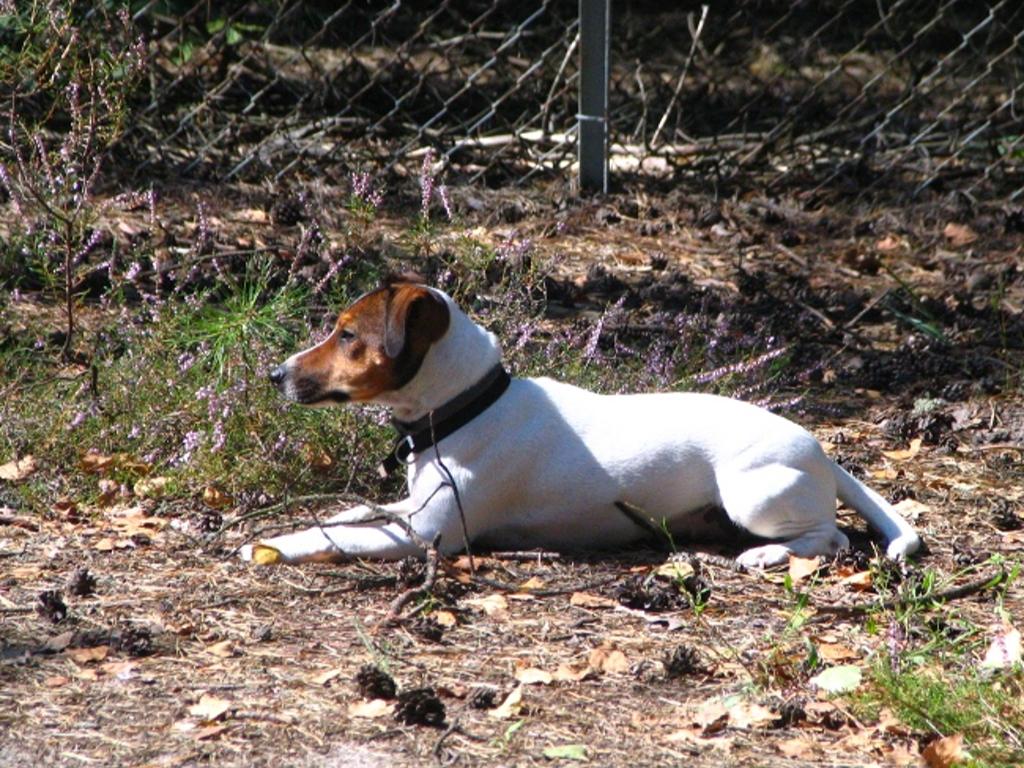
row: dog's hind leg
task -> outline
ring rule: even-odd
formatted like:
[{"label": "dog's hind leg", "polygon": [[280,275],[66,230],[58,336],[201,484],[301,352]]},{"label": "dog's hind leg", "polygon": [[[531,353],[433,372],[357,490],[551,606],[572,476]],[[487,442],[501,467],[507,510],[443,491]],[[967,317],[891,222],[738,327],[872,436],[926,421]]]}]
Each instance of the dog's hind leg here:
[{"label": "dog's hind leg", "polygon": [[823,525],[820,529],[809,532],[788,541],[758,546],[747,550],[737,557],[738,563],[749,568],[763,569],[786,563],[790,555],[800,557],[831,556],[841,549],[849,545],[848,538],[833,525]]},{"label": "dog's hind leg", "polygon": [[816,462],[811,461],[801,468],[779,464],[770,464],[729,473],[719,478],[722,504],[733,523],[757,536],[780,541],[746,550],[736,559],[740,564],[753,568],[767,568],[785,563],[791,554],[801,557],[830,556],[848,544],[847,537],[836,527],[835,506],[835,488],[831,472],[820,471]]}]

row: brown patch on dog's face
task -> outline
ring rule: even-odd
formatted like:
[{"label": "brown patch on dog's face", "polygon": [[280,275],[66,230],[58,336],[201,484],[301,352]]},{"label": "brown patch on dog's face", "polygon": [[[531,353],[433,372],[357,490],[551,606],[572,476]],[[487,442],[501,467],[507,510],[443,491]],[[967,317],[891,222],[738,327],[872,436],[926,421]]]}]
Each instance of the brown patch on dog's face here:
[{"label": "brown patch on dog's face", "polygon": [[397,283],[367,294],[341,313],[330,336],[318,345],[293,357],[271,375],[272,380],[286,396],[303,404],[315,405],[352,401],[363,402],[372,400],[383,393],[399,389],[415,377],[431,345],[443,336],[450,322],[449,311],[443,300],[424,286],[410,283]]}]

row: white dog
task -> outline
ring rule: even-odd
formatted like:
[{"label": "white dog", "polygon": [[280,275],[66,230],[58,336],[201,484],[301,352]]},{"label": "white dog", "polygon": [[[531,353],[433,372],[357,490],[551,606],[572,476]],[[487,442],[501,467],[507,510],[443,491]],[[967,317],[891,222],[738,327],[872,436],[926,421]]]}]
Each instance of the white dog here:
[{"label": "white dog", "polygon": [[[383,508],[406,521],[423,541],[439,535],[442,553],[459,552],[467,541],[481,547],[575,550],[618,547],[662,530],[681,542],[707,529],[708,510],[719,509],[741,530],[772,541],[744,551],[737,560],[748,567],[770,567],[795,556],[830,556],[849,542],[836,526],[836,497],[856,510],[885,538],[889,557],[902,558],[918,549],[920,538],[886,501],[829,459],[813,436],[792,422],[747,403],[707,394],[675,393],[605,396],[548,379],[508,379],[496,337],[472,321],[445,293],[411,281],[396,281],[362,297],[340,315],[332,335],[314,347],[294,355],[269,376],[285,397],[305,405],[357,401],[389,405],[401,438],[385,466],[407,465],[409,497]],[[395,559],[424,553],[414,536],[393,520],[365,524],[373,510],[357,506],[331,518],[324,525],[245,546],[242,557],[261,563],[291,563],[359,557]]]}]

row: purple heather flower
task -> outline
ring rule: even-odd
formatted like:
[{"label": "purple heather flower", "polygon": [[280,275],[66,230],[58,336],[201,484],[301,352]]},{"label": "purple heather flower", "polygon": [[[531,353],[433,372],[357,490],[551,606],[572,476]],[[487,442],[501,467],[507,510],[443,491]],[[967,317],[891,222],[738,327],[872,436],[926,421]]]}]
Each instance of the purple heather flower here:
[{"label": "purple heather flower", "polygon": [[906,636],[901,626],[895,621],[890,621],[887,629],[886,638],[890,659],[890,663],[893,674],[898,674],[899,670],[899,657],[906,645]]},{"label": "purple heather flower", "polygon": [[73,430],[80,426],[87,419],[87,414],[83,411],[78,411],[69,423],[67,428],[69,430]]},{"label": "purple heather flower", "polygon": [[213,434],[213,439],[210,447],[210,451],[216,453],[223,449],[226,442],[226,434],[224,428],[223,422],[218,421],[214,423]]},{"label": "purple heather flower", "polygon": [[180,464],[187,464],[191,459],[195,451],[201,444],[203,440],[203,434],[198,431],[189,431],[184,437],[182,441],[182,452],[179,457],[177,463]]},{"label": "purple heather flower", "polygon": [[352,187],[352,193],[357,199],[373,208],[375,210],[379,208],[383,201],[383,196],[381,191],[374,188],[372,177],[366,172],[352,172],[350,179]]},{"label": "purple heather flower", "polygon": [[421,217],[425,220],[429,220],[429,209],[434,190],[435,180],[433,173],[433,149],[428,147],[424,155],[421,171],[420,179],[421,193]]},{"label": "purple heather flower", "polygon": [[93,229],[88,238],[73,258],[73,264],[78,264],[92,251],[102,238],[102,231],[98,229]]},{"label": "purple heather flower", "polygon": [[22,216],[19,197],[10,177],[6,166],[0,162],[0,183],[6,190],[9,196],[15,216]]},{"label": "purple heather flower", "polygon": [[454,221],[454,213],[448,189],[445,184],[438,185],[438,194],[441,200],[443,208],[449,222]]}]

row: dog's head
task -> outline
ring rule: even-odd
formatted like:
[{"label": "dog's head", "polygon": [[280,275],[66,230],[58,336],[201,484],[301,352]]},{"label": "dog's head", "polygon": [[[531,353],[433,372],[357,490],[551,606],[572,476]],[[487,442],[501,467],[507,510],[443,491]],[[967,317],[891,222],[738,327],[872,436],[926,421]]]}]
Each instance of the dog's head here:
[{"label": "dog's head", "polygon": [[398,390],[414,378],[431,346],[445,334],[450,322],[450,312],[443,297],[410,277],[390,279],[384,286],[361,297],[339,315],[332,333],[318,345],[294,355],[270,373],[270,380],[285,397],[305,405],[326,405],[351,401],[362,402],[372,401],[383,393]]}]

